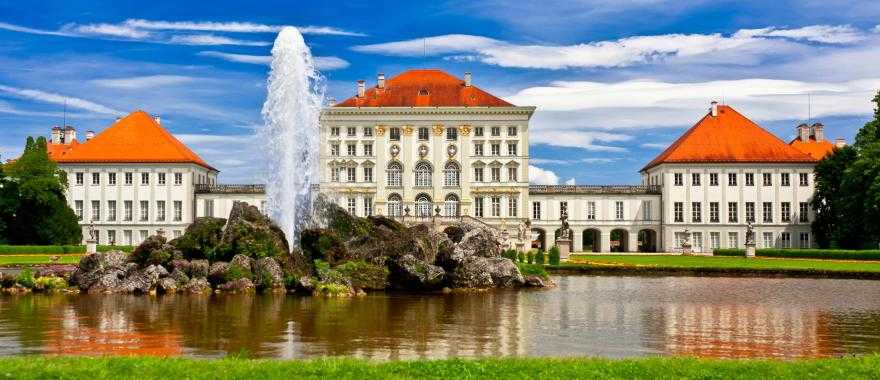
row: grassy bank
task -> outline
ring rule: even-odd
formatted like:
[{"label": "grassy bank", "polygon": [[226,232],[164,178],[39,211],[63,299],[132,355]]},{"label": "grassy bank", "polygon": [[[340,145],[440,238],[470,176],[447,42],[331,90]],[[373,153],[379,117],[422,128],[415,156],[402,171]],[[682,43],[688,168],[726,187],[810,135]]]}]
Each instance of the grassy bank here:
[{"label": "grassy bank", "polygon": [[0,255],[0,266],[24,266],[50,264],[75,264],[79,262],[83,254],[60,254],[58,262],[52,262],[50,258],[56,255],[34,254],[20,254],[18,255]]},{"label": "grassy bank", "polygon": [[[770,249],[756,249],[756,256],[761,257],[788,258],[824,259],[828,260],[869,260],[880,261],[880,250],[852,250],[830,249]],[[714,256],[732,256],[745,257],[745,250],[741,249],[716,249],[712,251]]]},{"label": "grassy bank", "polygon": [[822,378],[872,379],[880,370],[880,355],[856,358],[786,361],[764,360],[709,360],[686,358],[650,358],[621,360],[599,359],[555,359],[533,358],[501,359],[375,362],[353,359],[325,359],[309,361],[255,360],[239,359],[205,360],[152,358],[142,357],[123,358],[21,357],[0,359],[0,372],[9,378],[24,379],[142,379],[165,378],[194,379],[388,379],[563,379],[586,378],[622,379],[645,378],[756,379],[764,378],[785,379]]},{"label": "grassy bank", "polygon": [[[0,256],[5,255],[39,254],[44,255],[77,254],[84,254],[87,248],[83,245],[0,245]],[[121,246],[97,245],[97,251],[102,252],[113,250],[120,250],[126,252],[133,252],[134,246]]]}]

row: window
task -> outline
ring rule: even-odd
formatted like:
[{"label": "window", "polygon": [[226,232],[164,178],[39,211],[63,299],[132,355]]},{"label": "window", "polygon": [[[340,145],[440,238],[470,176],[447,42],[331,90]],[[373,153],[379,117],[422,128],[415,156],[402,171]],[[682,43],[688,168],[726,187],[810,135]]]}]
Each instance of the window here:
[{"label": "window", "polygon": [[348,213],[352,215],[356,215],[356,198],[352,197],[348,197],[350,198],[347,198],[347,209]]},{"label": "window", "polygon": [[682,247],[687,239],[687,233],[683,232],[675,232],[675,237],[674,235],[675,241],[674,240],[675,248],[682,248]]},{"label": "window", "polygon": [[615,216],[616,220],[623,220],[624,218],[624,202],[622,201],[615,201]]},{"label": "window", "polygon": [[429,128],[427,127],[419,127],[418,130],[418,140],[423,141],[427,141],[429,138]]},{"label": "window", "polygon": [[341,168],[331,168],[331,182],[339,182],[339,175]]},{"label": "window", "polygon": [[388,197],[388,215],[392,217],[398,216],[402,215],[402,201],[400,196],[396,194],[393,194]]},{"label": "window", "polygon": [[75,174],[75,184],[79,186],[82,186],[84,183],[84,173],[78,172],[76,173]]},{"label": "window", "polygon": [[364,156],[369,156],[367,157],[373,156],[373,145],[370,143],[365,143],[363,148]]},{"label": "window", "polygon": [[340,128],[338,127],[331,127],[330,132],[331,130],[331,136],[339,136],[340,134]]},{"label": "window", "polygon": [[507,132],[508,136],[517,136],[517,131],[518,133],[517,127],[513,126],[507,128]]},{"label": "window", "polygon": [[702,219],[701,202],[692,202],[692,222],[695,223],[701,223]]},{"label": "window", "polygon": [[754,186],[754,173],[745,173],[745,186]]},{"label": "window", "polygon": [[[166,221],[166,202],[161,200],[157,201],[156,218],[157,221]],[[211,206],[211,214],[205,216],[213,216],[213,200],[206,200],[206,202],[210,202]]]},{"label": "window", "polygon": [[651,201],[647,200],[643,200],[642,204],[643,216],[643,220],[652,220],[652,208]]},{"label": "window", "polygon": [[149,185],[149,177],[150,179],[149,173],[141,173],[141,185],[145,186],[148,185]]},{"label": "window", "polygon": [[107,233],[108,239],[108,243],[111,245],[115,245],[116,243],[116,231],[114,230],[108,230]]},{"label": "window", "polygon": [[773,248],[774,246],[774,242],[773,233],[771,232],[763,232],[763,248]]},{"label": "window", "polygon": [[783,186],[790,186],[790,173],[780,173],[780,185]]},{"label": "window", "polygon": [[762,173],[763,179],[763,186],[772,186],[772,174],[770,173]]},{"label": "window", "polygon": [[176,238],[180,238],[182,235],[182,231],[180,230],[174,230],[173,232],[173,236],[176,240]]},{"label": "window", "polygon": [[363,136],[366,137],[372,137],[373,135],[373,128],[371,127],[364,127],[363,130]]},{"label": "window", "polygon": [[416,201],[415,205],[416,209],[416,216],[425,217],[431,217],[431,198],[424,194],[420,194],[420,195],[416,197]]},{"label": "window", "polygon": [[588,201],[590,202],[587,202],[587,220],[595,220],[596,218],[596,202],[592,201]]},{"label": "window", "polygon": [[737,174],[735,173],[728,173],[728,186],[737,186]]},{"label": "window", "polygon": [[477,182],[483,182],[484,180],[484,169],[481,167],[476,167],[478,168],[474,168],[474,181]]},{"label": "window", "polygon": [[126,221],[132,221],[133,219],[133,202],[131,201],[124,201],[124,209],[123,220]]},{"label": "window", "polygon": [[692,235],[692,246],[694,251],[698,252],[702,252],[703,250],[703,244],[702,233],[700,232],[693,232]]},{"label": "window", "polygon": [[532,219],[536,220],[540,220],[541,218],[541,203],[539,202],[532,202]]},{"label": "window", "polygon": [[482,197],[475,197],[474,200],[474,212],[476,217],[483,217],[484,215],[484,198]]},{"label": "window", "polygon": [[799,173],[799,185],[802,186],[809,186],[809,178],[808,173]]},{"label": "window", "polygon": [[348,137],[352,137],[356,136],[356,128],[354,127],[347,127],[347,135]]},{"label": "window", "polygon": [[738,203],[736,202],[728,202],[728,222],[731,223],[738,223]]},{"label": "window", "polygon": [[674,202],[674,222],[684,222],[683,215],[684,210],[683,209],[683,202]]},{"label": "window", "polygon": [[459,165],[454,162],[448,162],[444,170],[444,185],[448,187],[460,187],[460,169]]},{"label": "window", "polygon": [[427,187],[431,186],[431,180],[432,170],[430,165],[426,162],[421,162],[416,165],[415,172],[415,186],[420,187]]},{"label": "window", "polygon": [[681,173],[674,173],[674,185],[677,186],[682,186],[683,184],[683,174]]},{"label": "window", "polygon": [[738,248],[738,232],[728,232],[728,248]]},{"label": "window", "polygon": [[453,127],[451,128],[447,128],[446,131],[446,140],[450,141],[454,141],[457,140],[457,128]]},{"label": "window", "polygon": [[496,137],[496,136],[500,136],[500,127],[491,127],[491,136]]},{"label": "window", "polygon": [[712,223],[716,223],[720,222],[719,202],[710,202],[710,222]]},{"label": "window", "polygon": [[444,202],[444,215],[448,217],[454,217],[459,216],[459,200],[457,196],[453,194],[446,195]]},{"label": "window", "polygon": [[509,197],[511,198],[508,198],[508,217],[517,217],[518,215],[518,199],[513,197]]},{"label": "window", "polygon": [[567,207],[568,205],[567,201],[562,201],[558,204],[560,204],[560,216],[564,215],[568,215]]},{"label": "window", "polygon": [[491,155],[494,156],[500,156],[500,144],[494,143],[490,145],[491,149]]},{"label": "window", "polygon": [[477,156],[483,156],[484,154],[484,148],[483,150],[484,145],[481,143],[475,143],[474,146],[474,155]]},{"label": "window", "polygon": [[124,243],[127,245],[131,245],[134,243],[132,239],[133,239],[131,230],[124,230],[123,233]]},{"label": "window", "polygon": [[132,185],[133,183],[133,173],[129,172],[125,172],[127,173],[124,173],[124,184],[127,185]]},{"label": "window", "polygon": [[394,128],[390,128],[389,133],[389,137],[391,141],[400,141],[401,138],[400,129],[395,127]]},{"label": "window", "polygon": [[148,221],[149,219],[149,202],[147,201],[140,201],[140,216],[139,220],[143,222]]},{"label": "window", "polygon": [[491,170],[491,181],[496,183],[501,182],[500,169],[500,167],[492,167]]},{"label": "window", "polygon": [[763,202],[763,222],[768,223],[772,223],[773,219],[772,208],[772,203],[770,202]]},{"label": "window", "polygon": [[800,242],[799,246],[801,249],[805,249],[810,248],[810,244],[809,233],[803,232],[801,232],[799,236],[800,236],[799,242]]},{"label": "window", "polygon": [[347,143],[347,155],[350,156],[356,156],[356,144],[349,143],[348,145]]},{"label": "window", "polygon": [[92,173],[92,185],[96,186],[100,185],[100,173]]},{"label": "window", "polygon": [[370,197],[364,197],[363,202],[364,200],[364,216],[372,216],[373,214],[373,205],[372,198]]},{"label": "window", "polygon": [[108,201],[108,216],[107,220],[112,222],[116,221],[117,215],[117,205],[116,201],[112,200]]},{"label": "window", "polygon": [[781,205],[781,218],[782,222],[786,223],[791,222],[791,203],[789,202],[782,202]]},{"label": "window", "polygon": [[475,127],[474,130],[474,136],[477,137],[483,137],[484,135],[484,131],[483,127]]},{"label": "window", "polygon": [[112,186],[114,186],[117,184],[117,180],[116,173],[108,173],[108,184]]},{"label": "window", "polygon": [[508,167],[508,182],[517,182],[518,180],[518,168],[514,167]]},{"label": "window", "polygon": [[158,178],[157,180],[159,185],[166,185],[166,173],[159,173],[157,174]]},{"label": "window", "polygon": [[789,232],[783,232],[780,234],[780,238],[781,248],[791,248],[791,236]]},{"label": "window", "polygon": [[339,156],[339,151],[340,147],[339,144],[333,143],[335,144],[331,144],[331,146],[330,155],[335,157],[338,156]]},{"label": "window", "polygon": [[77,200],[73,203],[75,203],[75,213],[77,217],[77,220],[82,221],[83,219],[83,201],[81,200]]},{"label": "window", "polygon": [[700,186],[701,184],[701,178],[700,173],[692,173],[692,186]]},{"label": "window", "polygon": [[141,230],[139,231],[140,241],[142,242],[146,240],[148,236],[149,232],[148,230]]},{"label": "window", "polygon": [[715,249],[719,249],[720,247],[720,233],[718,232],[710,232],[710,248]]},{"label": "window", "polygon": [[749,222],[755,222],[755,203],[753,202],[747,202],[745,203],[746,211],[746,221]]},{"label": "window", "polygon": [[346,176],[347,182],[352,183],[356,182],[356,168],[354,167],[347,167],[346,170]]},{"label": "window", "polygon": [[183,174],[181,173],[174,173],[174,184],[179,186],[183,184]]},{"label": "window", "polygon": [[710,173],[709,175],[710,181],[709,185],[712,186],[717,186],[719,185],[719,181],[718,177],[719,177],[718,173]]},{"label": "window", "polygon": [[499,217],[500,215],[500,197],[496,196],[492,196],[494,197],[491,197],[491,216],[495,217]]},{"label": "window", "polygon": [[517,144],[515,143],[509,143],[507,144],[508,150],[508,155],[511,156],[516,156],[517,154]]},{"label": "window", "polygon": [[809,206],[807,202],[800,202],[799,205],[799,212],[798,216],[801,223],[805,223],[809,221]]},{"label": "window", "polygon": [[371,167],[364,167],[363,170],[364,182],[373,182],[373,168]]},{"label": "window", "polygon": [[402,167],[400,163],[396,162],[393,162],[389,164],[387,171],[387,185],[390,187],[402,187]]}]

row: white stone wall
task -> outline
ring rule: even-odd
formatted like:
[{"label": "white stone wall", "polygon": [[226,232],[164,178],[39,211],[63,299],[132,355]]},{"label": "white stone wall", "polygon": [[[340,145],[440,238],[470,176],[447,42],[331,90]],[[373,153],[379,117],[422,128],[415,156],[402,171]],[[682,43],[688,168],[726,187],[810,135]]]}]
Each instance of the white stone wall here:
[{"label": "white stone wall", "polygon": [[205,193],[205,194],[195,194],[195,208],[196,218],[201,217],[210,217],[227,218],[231,211],[234,202],[238,201],[247,203],[258,208],[261,212],[266,213],[266,198],[265,193],[261,194],[243,193],[239,194],[231,193]]}]

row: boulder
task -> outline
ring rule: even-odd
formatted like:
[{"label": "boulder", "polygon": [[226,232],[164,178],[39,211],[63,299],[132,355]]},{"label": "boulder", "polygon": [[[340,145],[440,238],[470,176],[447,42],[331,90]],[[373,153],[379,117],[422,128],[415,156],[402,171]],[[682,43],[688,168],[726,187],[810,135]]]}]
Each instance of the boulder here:
[{"label": "boulder", "polygon": [[496,257],[494,258],[486,258],[487,264],[489,269],[488,271],[492,277],[494,285],[498,287],[509,287],[520,286],[524,284],[525,280],[514,262],[509,259],[501,257]]},{"label": "boulder", "polygon": [[178,282],[174,280],[174,279],[170,277],[166,277],[159,280],[156,288],[158,292],[169,294],[176,293],[178,288]]},{"label": "boulder", "polygon": [[270,257],[284,254],[290,251],[288,243],[282,230],[255,207],[244,202],[235,201],[233,205],[230,214],[223,231],[223,235],[221,239],[222,251],[245,255],[251,257]]},{"label": "boulder", "polygon": [[159,265],[150,265],[127,276],[119,285],[116,291],[126,293],[149,293],[150,291],[155,289],[159,282],[160,278],[166,277],[168,274],[167,270],[163,267]]},{"label": "boulder", "polygon": [[215,263],[211,264],[208,274],[207,278],[211,284],[218,285],[226,282],[226,273],[230,267],[230,263],[220,261]]},{"label": "boulder", "polygon": [[190,282],[190,278],[182,269],[176,268],[170,273],[168,277],[175,281],[175,283],[181,286],[185,285]]},{"label": "boulder", "polygon": [[456,266],[451,275],[451,284],[453,288],[489,288],[495,286],[492,275],[490,272],[490,264],[486,258],[474,256],[469,256],[460,261]]},{"label": "boulder", "polygon": [[254,260],[246,255],[238,254],[233,257],[231,261],[229,262],[230,266],[236,266],[248,272],[253,272],[254,270],[253,266]]},{"label": "boulder", "polygon": [[272,288],[283,287],[284,281],[284,275],[281,267],[275,259],[271,258],[262,258],[255,261],[254,266],[255,283],[262,288]]},{"label": "boulder", "polygon": [[90,254],[83,256],[79,264],[70,277],[70,283],[79,287],[81,290],[86,291],[96,286],[95,291],[114,288],[117,285],[119,280],[125,276],[125,268],[127,256],[124,252],[118,251],[109,251]]},{"label": "boulder", "polygon": [[96,276],[93,281],[88,282],[84,279],[79,284],[80,289],[89,293],[112,292],[116,291],[120,286],[125,276],[124,270],[116,269],[112,269],[100,272],[90,272]]},{"label": "boulder", "polygon": [[227,292],[239,293],[242,292],[250,292],[254,291],[255,287],[253,283],[250,279],[246,278],[242,278],[234,280],[225,283],[218,286],[218,289]]},{"label": "boulder", "polygon": [[545,287],[549,286],[542,277],[534,275],[529,276],[525,277],[525,281],[524,285],[530,287]]},{"label": "boulder", "polygon": [[174,272],[175,271],[179,271],[185,274],[190,273],[191,262],[187,260],[183,259],[176,259],[171,261],[170,265],[170,269]]},{"label": "boulder", "polygon": [[298,278],[295,284],[295,290],[304,292],[310,294],[315,291],[316,281],[310,276],[303,276]]},{"label": "boulder", "polygon": [[203,259],[214,258],[218,252],[223,235],[223,229],[226,224],[226,219],[209,217],[202,217],[196,219],[186,230],[183,236],[169,242],[182,252],[183,258],[192,259]]},{"label": "boulder", "polygon": [[194,278],[203,277],[207,277],[209,273],[210,269],[210,265],[208,260],[192,260],[190,263],[190,267],[187,273],[190,277]]},{"label": "boulder", "polygon": [[184,286],[179,289],[180,291],[192,294],[209,294],[212,290],[210,285],[207,279],[203,277],[193,278]]},{"label": "boulder", "polygon": [[411,289],[434,289],[442,287],[446,273],[443,268],[426,262],[419,259],[412,255],[405,255],[398,258],[390,263],[391,281],[393,285],[398,288]]}]

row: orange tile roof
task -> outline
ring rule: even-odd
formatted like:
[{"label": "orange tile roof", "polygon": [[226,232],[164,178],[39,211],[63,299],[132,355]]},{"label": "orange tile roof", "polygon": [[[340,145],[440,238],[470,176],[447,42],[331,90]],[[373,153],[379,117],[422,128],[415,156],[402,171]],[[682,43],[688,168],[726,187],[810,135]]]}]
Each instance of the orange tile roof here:
[{"label": "orange tile roof", "polygon": [[806,163],[818,161],[814,158],[792,147],[771,133],[762,128],[729,106],[718,105],[718,116],[712,116],[710,112],[641,170],[644,171],[663,163]]},{"label": "orange tile roof", "polygon": [[791,141],[789,145],[809,155],[818,161],[822,159],[833,151],[836,146],[829,140],[817,141],[814,136],[810,136],[808,142],[804,142],[797,138]]},{"label": "orange tile roof", "polygon": [[407,70],[397,76],[386,80],[385,88],[381,89],[376,86],[366,89],[363,99],[355,96],[335,105],[337,107],[461,107],[465,106],[478,107],[508,107],[513,105],[475,86],[466,86],[464,81],[440,70],[432,69]]},{"label": "orange tile roof", "polygon": [[138,110],[117,121],[105,130],[89,140],[61,151],[59,156],[57,152],[51,157],[60,163],[193,163],[215,171],[217,170],[209,165],[159,124],[146,112]]},{"label": "orange tile roof", "polygon": [[77,140],[73,140],[70,144],[53,144],[47,141],[47,150],[48,154],[51,159],[55,159],[66,153],[69,150],[75,147],[79,144]]}]

